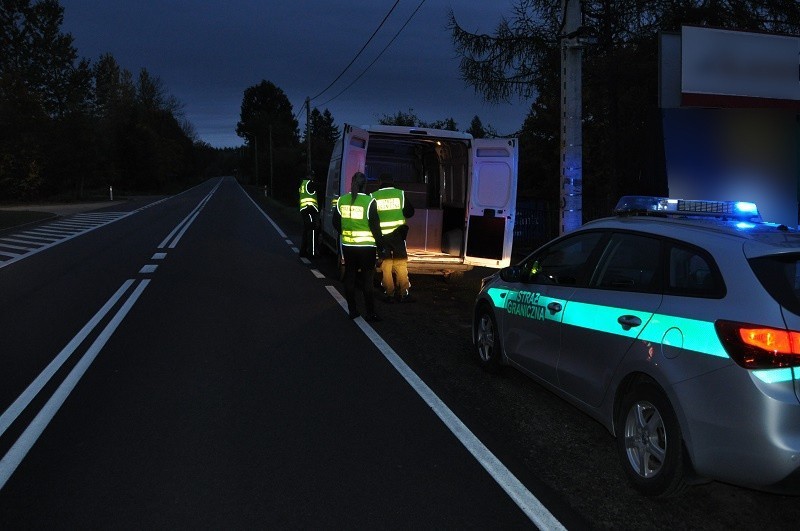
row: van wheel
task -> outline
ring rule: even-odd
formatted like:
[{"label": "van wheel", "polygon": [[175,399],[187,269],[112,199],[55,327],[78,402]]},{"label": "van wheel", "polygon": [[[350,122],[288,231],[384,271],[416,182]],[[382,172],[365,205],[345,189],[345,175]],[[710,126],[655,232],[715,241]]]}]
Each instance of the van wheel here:
[{"label": "van wheel", "polygon": [[488,306],[482,305],[477,312],[475,320],[475,333],[474,342],[479,364],[486,370],[490,372],[496,372],[502,367],[502,348],[500,335],[493,312]]},{"label": "van wheel", "polygon": [[622,399],[615,423],[617,449],[627,476],[633,487],[646,496],[661,497],[675,496],[686,488],[683,439],[677,418],[664,392],[653,381],[645,381],[636,385]]}]

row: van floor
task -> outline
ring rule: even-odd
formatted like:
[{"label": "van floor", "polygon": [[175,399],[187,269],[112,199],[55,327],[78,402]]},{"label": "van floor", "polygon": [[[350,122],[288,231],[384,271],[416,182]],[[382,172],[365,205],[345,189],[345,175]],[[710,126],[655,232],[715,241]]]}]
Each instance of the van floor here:
[{"label": "van floor", "polygon": [[463,260],[460,256],[452,255],[446,253],[420,249],[416,248],[408,248],[407,253],[410,261],[419,260],[445,262],[462,263]]}]

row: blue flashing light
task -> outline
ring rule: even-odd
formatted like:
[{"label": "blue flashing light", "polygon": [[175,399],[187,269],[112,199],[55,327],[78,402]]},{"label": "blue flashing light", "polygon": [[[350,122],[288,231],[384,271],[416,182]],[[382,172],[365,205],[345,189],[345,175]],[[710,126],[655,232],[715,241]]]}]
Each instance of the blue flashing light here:
[{"label": "blue flashing light", "polygon": [[752,229],[756,227],[756,225],[752,223],[741,221],[743,222],[739,222],[736,224],[736,228],[743,230],[745,230]]},{"label": "blue flashing light", "polygon": [[695,217],[712,217],[720,219],[742,220],[752,222],[758,222],[762,220],[755,203],[743,201],[721,201],[699,200],[688,200],[649,196],[623,196],[617,204],[614,210],[614,214],[650,214]]},{"label": "blue flashing light", "polygon": [[757,207],[755,203],[749,202],[740,201],[735,203],[735,207],[736,211],[742,214],[749,215],[758,215],[758,211]]}]

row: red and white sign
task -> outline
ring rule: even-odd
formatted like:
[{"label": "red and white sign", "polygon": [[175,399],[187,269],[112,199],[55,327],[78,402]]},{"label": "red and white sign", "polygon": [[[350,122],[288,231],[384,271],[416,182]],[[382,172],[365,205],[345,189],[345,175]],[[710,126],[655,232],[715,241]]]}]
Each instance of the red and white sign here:
[{"label": "red and white sign", "polygon": [[767,107],[800,108],[800,38],[796,37],[684,26],[682,30],[681,47],[681,106],[726,107]]}]

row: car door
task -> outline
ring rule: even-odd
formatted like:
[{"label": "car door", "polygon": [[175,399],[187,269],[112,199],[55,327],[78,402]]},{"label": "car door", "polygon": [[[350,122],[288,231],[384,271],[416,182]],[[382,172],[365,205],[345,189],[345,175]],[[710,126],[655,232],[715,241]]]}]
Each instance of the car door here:
[{"label": "car door", "polygon": [[591,274],[591,261],[606,234],[601,231],[592,231],[568,236],[531,255],[521,264],[520,281],[508,284],[509,291],[505,299],[504,326],[504,344],[507,355],[511,361],[530,374],[554,384],[557,379],[556,371],[561,339],[561,322],[567,302],[577,287],[586,285]]},{"label": "car door", "polygon": [[613,377],[614,372],[628,350],[661,304],[662,296],[663,257],[661,240],[653,236],[629,233],[614,233],[608,241],[588,287],[577,288],[566,305],[562,321],[562,339],[558,365],[558,385],[569,394],[594,407],[599,406]]}]

